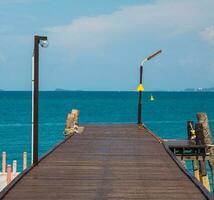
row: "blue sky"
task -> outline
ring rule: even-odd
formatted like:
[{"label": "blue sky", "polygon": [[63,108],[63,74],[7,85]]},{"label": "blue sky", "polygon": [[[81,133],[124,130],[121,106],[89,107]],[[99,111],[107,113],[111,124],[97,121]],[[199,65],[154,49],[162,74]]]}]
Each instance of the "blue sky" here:
[{"label": "blue sky", "polygon": [[139,65],[142,59],[154,51],[162,49],[163,53],[145,64],[144,73],[144,85],[146,90],[180,90],[191,87],[209,87],[214,86],[214,17],[213,11],[214,1],[208,0],[113,0],[54,0],[0,0],[0,88],[7,90],[31,90],[31,58],[33,46],[33,34],[48,35],[50,46],[46,49],[41,49],[40,66],[40,90],[52,90],[59,88],[74,90],[135,90],[139,80]]}]

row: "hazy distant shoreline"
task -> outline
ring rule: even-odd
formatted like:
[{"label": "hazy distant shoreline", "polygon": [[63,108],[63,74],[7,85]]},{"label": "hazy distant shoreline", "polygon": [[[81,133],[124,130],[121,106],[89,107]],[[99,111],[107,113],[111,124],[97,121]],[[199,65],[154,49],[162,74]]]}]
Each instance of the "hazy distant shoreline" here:
[{"label": "hazy distant shoreline", "polygon": [[[57,92],[55,93],[60,92],[131,92],[135,93],[136,92],[137,94],[137,91],[132,91],[120,90],[122,91],[114,90],[40,90],[40,92]],[[171,90],[152,90],[144,91],[145,93],[160,92],[177,92],[186,93],[190,92],[197,93],[203,92],[201,93],[208,92],[214,92],[214,90],[204,90],[190,89],[186,89],[184,90],[173,90],[175,91]],[[33,92],[29,90],[4,90],[0,89],[0,92]]]}]

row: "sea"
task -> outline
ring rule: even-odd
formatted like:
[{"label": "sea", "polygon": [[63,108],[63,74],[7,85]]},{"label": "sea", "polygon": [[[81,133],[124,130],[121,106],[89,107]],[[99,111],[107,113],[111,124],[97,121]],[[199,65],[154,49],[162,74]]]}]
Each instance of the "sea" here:
[{"label": "sea", "polygon": [[[54,92],[40,92],[39,97],[39,155],[40,157],[52,148],[64,138],[63,132],[65,124],[67,113],[73,109],[80,109],[79,124],[100,124],[137,123],[137,116],[138,92],[112,92],[60,91]],[[189,119],[196,122],[196,114],[199,112],[207,112],[211,130],[214,130],[214,92],[144,92],[142,102],[142,119],[144,124],[157,135],[163,139],[187,139],[186,123]],[[25,150],[28,154],[28,165],[30,165],[31,159],[31,145],[32,107],[31,92],[14,92],[0,91],[0,152],[7,151],[7,164],[12,164],[12,160],[17,160],[18,164],[18,170],[21,171],[22,167],[22,155]],[[149,101],[152,94],[156,100]],[[189,163],[188,168],[192,168]]]}]

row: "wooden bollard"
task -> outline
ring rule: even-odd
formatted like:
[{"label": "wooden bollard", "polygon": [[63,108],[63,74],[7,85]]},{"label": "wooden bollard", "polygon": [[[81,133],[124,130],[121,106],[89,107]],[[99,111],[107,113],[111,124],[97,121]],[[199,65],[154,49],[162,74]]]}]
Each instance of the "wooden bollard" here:
[{"label": "wooden bollard", "polygon": [[73,119],[74,119],[74,115],[72,113],[68,113],[66,121],[66,129],[67,129],[71,128]]},{"label": "wooden bollard", "polygon": [[9,184],[10,183],[12,179],[11,172],[11,165],[7,165],[7,178],[6,176],[7,184]]},{"label": "wooden bollard", "polygon": [[70,135],[74,135],[74,134],[78,133],[78,128],[79,130],[78,124],[78,120],[79,110],[75,109],[72,110],[72,111],[68,113],[66,121],[66,127],[65,125],[64,135],[66,136]]},{"label": "wooden bollard", "polygon": [[[201,160],[200,162],[199,160],[199,169],[200,173],[199,174],[200,182],[205,186],[208,191],[210,191],[210,188],[208,176],[206,166],[206,162],[205,160]],[[205,139],[203,133],[203,127],[201,123],[196,123],[195,127],[196,129],[196,136],[197,134],[196,143],[198,145],[206,145],[205,143]]]},{"label": "wooden bollard", "polygon": [[199,162],[200,166],[200,179],[201,183],[205,186],[208,191],[210,191],[210,187],[209,180],[206,167],[206,163],[205,161],[201,161]]},{"label": "wooden bollard", "polygon": [[203,137],[204,141],[204,144],[209,145],[213,144],[212,143],[212,140],[211,133],[208,122],[208,118],[206,113],[197,113],[197,118],[199,123],[202,124],[202,131],[204,132],[202,132],[204,139]]},{"label": "wooden bollard", "polygon": [[78,121],[79,111],[80,110],[74,109],[73,108],[72,113],[74,116],[73,126],[75,134],[76,133],[78,133],[78,127],[79,129],[78,125]]},{"label": "wooden bollard", "polygon": [[5,174],[6,172],[6,152],[2,152],[2,173]]},{"label": "wooden bollard", "polygon": [[194,160],[192,161],[193,171],[194,175],[197,180],[200,181],[200,177],[199,164],[198,160]]},{"label": "wooden bollard", "polygon": [[[200,145],[204,145],[208,146],[208,145],[212,144],[211,134],[210,131],[208,123],[208,118],[206,114],[207,113],[197,113],[197,115],[198,123],[197,123],[195,128],[196,130],[196,144]],[[199,160],[200,176],[200,180],[204,186],[205,186],[208,191],[210,191],[210,187],[209,180],[206,167],[206,161],[204,160],[200,161]],[[211,168],[212,170],[212,167]]]},{"label": "wooden bollard", "polygon": [[76,109],[72,109],[72,113],[74,116],[74,121],[77,122],[78,120],[79,112],[80,111]]},{"label": "wooden bollard", "polygon": [[27,167],[27,152],[23,152],[23,169],[24,171]]},{"label": "wooden bollard", "polygon": [[17,174],[17,161],[15,160],[13,160],[13,178],[15,178]]},{"label": "wooden bollard", "polygon": [[[201,139],[201,143],[206,145],[207,146],[212,145],[212,137],[211,132],[209,127],[208,118],[207,114],[202,112],[201,113],[197,113],[197,118],[200,125],[199,130],[200,130],[200,134],[199,139]],[[214,171],[214,152],[213,148],[211,148],[208,150],[210,154],[209,164],[213,175]],[[202,176],[202,179],[203,183],[208,190],[210,191],[210,187],[209,182],[208,175],[204,176]],[[206,171],[206,165],[205,161],[202,161],[202,171],[204,167]],[[214,187],[214,178],[212,175],[213,183],[213,189]],[[203,175],[203,171],[202,174]]]}]

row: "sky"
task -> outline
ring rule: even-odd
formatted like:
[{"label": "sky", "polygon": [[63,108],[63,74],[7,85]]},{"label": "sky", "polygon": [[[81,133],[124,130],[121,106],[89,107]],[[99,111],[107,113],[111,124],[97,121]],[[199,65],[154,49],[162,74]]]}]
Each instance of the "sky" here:
[{"label": "sky", "polygon": [[31,59],[33,48],[33,38],[35,34],[48,36],[49,44],[48,48],[40,48],[40,90],[54,90],[58,88],[69,90],[101,90],[132,91],[136,90],[139,80],[139,67],[142,60],[155,51],[161,49],[163,52],[152,60],[146,62],[144,66],[143,83],[146,90],[181,90],[188,88],[214,87],[214,0],[208,0],[91,0],[0,0],[0,89],[9,90],[31,90]]}]

